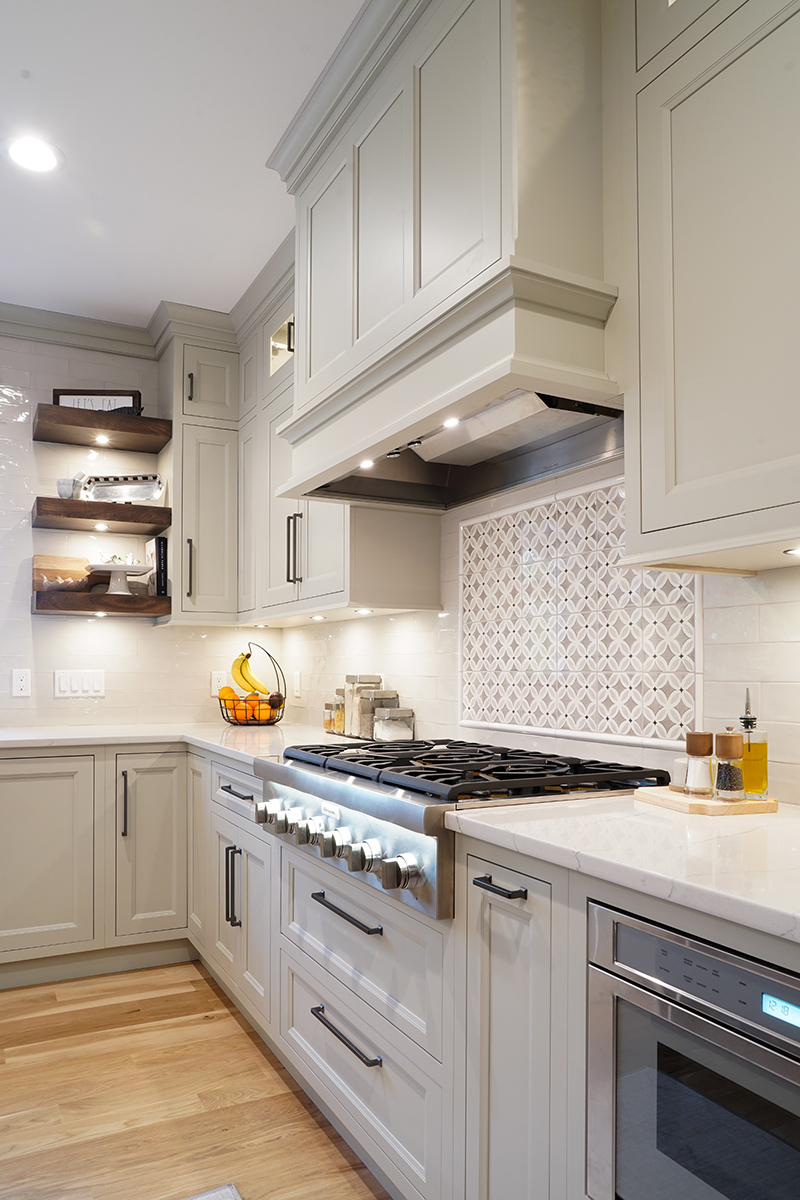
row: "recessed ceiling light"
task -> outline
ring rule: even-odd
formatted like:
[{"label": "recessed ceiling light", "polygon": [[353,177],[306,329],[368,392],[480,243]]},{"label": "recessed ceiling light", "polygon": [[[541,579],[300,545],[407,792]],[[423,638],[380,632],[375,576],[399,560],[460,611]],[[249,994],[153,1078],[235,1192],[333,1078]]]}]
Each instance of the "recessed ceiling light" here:
[{"label": "recessed ceiling light", "polygon": [[311,619],[316,622],[323,621],[326,619],[323,615],[314,615]]},{"label": "recessed ceiling light", "polygon": [[388,459],[392,459],[400,457],[402,453],[402,449],[398,448],[387,452],[385,457]]},{"label": "recessed ceiling light", "polygon": [[109,527],[104,523],[97,523],[94,527],[96,531],[103,532],[107,531]]},{"label": "recessed ceiling light", "polygon": [[31,136],[21,136],[7,139],[3,144],[3,151],[6,156],[17,165],[25,169],[37,172],[49,172],[65,164],[64,154],[54,146],[38,138]]},{"label": "recessed ceiling light", "polygon": [[374,464],[373,460],[369,459],[364,459],[360,464],[360,469],[366,470],[372,468]]},{"label": "recessed ceiling light", "polygon": [[791,548],[784,551],[784,554],[796,556],[800,557],[800,546],[795,548]]},{"label": "recessed ceiling light", "polygon": [[444,421],[444,428],[452,428],[456,427],[460,423],[459,418],[455,417],[451,417]]},{"label": "recessed ceiling light", "polygon": [[95,440],[96,444],[105,445],[109,444],[110,440],[109,436],[102,434],[96,436]]},{"label": "recessed ceiling light", "polygon": [[361,608],[356,610],[356,615],[370,615],[374,610],[367,608]]},{"label": "recessed ceiling light", "polygon": [[413,439],[407,443],[407,447],[412,449],[418,447],[422,444],[422,439],[418,438]]}]

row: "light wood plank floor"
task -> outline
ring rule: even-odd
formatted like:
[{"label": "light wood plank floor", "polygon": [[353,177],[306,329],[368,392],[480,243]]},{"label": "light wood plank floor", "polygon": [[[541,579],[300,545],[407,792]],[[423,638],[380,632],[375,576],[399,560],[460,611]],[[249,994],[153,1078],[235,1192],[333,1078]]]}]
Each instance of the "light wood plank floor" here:
[{"label": "light wood plank floor", "polygon": [[390,1200],[385,1192],[296,1084],[199,964],[191,963],[0,992],[0,1197],[16,1200],[178,1200],[233,1181],[245,1200]]}]

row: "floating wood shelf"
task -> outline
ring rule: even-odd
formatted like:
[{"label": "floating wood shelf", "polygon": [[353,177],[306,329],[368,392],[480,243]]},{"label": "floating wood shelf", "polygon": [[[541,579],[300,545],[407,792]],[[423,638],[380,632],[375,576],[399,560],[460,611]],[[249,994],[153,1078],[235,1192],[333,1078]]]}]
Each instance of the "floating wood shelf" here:
[{"label": "floating wood shelf", "polygon": [[97,524],[105,524],[109,533],[126,534],[153,535],[160,534],[170,527],[172,520],[171,508],[134,504],[119,504],[107,502],[64,499],[53,497],[37,497],[32,510],[32,527],[80,531],[95,531]]},{"label": "floating wood shelf", "polygon": [[166,596],[132,595],[111,595],[99,592],[55,591],[34,592],[31,611],[35,614],[60,613],[91,614],[101,612],[111,615],[123,615],[135,617],[155,617],[169,615],[171,611],[171,598]]},{"label": "floating wood shelf", "polygon": [[106,437],[109,441],[101,443],[105,449],[114,449],[155,454],[161,451],[172,438],[172,422],[166,419],[93,411],[43,403],[38,405],[33,424],[33,440],[96,447],[98,437]]}]

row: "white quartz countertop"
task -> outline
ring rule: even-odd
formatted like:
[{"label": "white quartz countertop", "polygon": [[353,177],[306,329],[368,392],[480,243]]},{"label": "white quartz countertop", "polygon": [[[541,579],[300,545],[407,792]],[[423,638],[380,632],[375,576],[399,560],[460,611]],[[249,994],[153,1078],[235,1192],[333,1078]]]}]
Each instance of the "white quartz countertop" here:
[{"label": "white quartz countertop", "polygon": [[800,805],[781,804],[777,813],[734,817],[689,816],[643,803],[629,796],[491,808],[478,812],[468,810],[446,813],[446,825],[457,832],[647,894],[800,943]]},{"label": "white quartz countertop", "polygon": [[223,752],[227,758],[232,758],[251,766],[256,757],[280,757],[287,746],[305,744],[344,743],[350,740],[325,733],[320,727],[284,721],[272,726],[232,726],[221,721],[212,723],[192,725],[139,725],[126,727],[108,726],[90,727],[84,726],[42,728],[0,729],[0,750],[111,745],[124,745],[183,742],[202,750]]}]

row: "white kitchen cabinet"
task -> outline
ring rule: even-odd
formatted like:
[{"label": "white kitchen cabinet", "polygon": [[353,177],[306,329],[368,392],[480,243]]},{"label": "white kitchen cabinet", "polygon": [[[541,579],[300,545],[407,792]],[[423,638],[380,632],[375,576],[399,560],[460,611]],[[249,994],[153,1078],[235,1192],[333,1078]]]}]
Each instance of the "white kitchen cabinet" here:
[{"label": "white kitchen cabinet", "polygon": [[236,430],[185,424],[182,433],[182,530],[181,553],[173,556],[173,565],[179,565],[178,581],[173,580],[173,608],[178,608],[175,582],[179,582],[180,610],[188,614],[217,614],[235,618],[237,611],[237,462],[238,441]]},{"label": "white kitchen cabinet", "polygon": [[267,836],[247,830],[219,813],[215,805],[211,817],[212,866],[211,895],[211,927],[207,949],[213,961],[221,968],[268,1023],[270,1019],[270,979],[272,842]]},{"label": "white kitchen cabinet", "polygon": [[186,344],[183,348],[183,414],[190,419],[203,418],[232,422],[238,418],[239,398],[238,353],[206,346]]},{"label": "white kitchen cabinet", "polygon": [[187,759],[187,908],[189,933],[200,948],[205,946],[208,921],[208,881],[211,847],[210,830],[211,810],[209,772],[208,763],[200,755],[188,754]]},{"label": "white kitchen cabinet", "polygon": [[260,373],[259,350],[259,338],[255,332],[246,339],[239,352],[239,365],[238,369],[239,389],[239,395],[238,416],[240,420],[246,419],[255,409],[259,396],[259,379]]},{"label": "white kitchen cabinet", "polygon": [[695,565],[752,568],[787,565],[781,550],[797,544],[800,533],[800,411],[795,396],[800,365],[798,276],[800,257],[795,221],[800,201],[796,114],[800,108],[800,75],[789,67],[800,60],[800,7],[771,0],[750,0],[639,93],[637,101],[641,381],[638,448],[631,423],[628,553],[634,561],[673,561]]},{"label": "white kitchen cabinet", "polygon": [[116,762],[116,936],[184,929],[187,925],[187,779],[185,754],[172,752],[117,754]]},{"label": "white kitchen cabinet", "polygon": [[538,1200],[549,1195],[550,1095],[551,885],[470,854],[467,859],[466,1154],[466,1200]]},{"label": "white kitchen cabinet", "polygon": [[[693,26],[692,41],[698,40],[708,32],[709,25],[705,21],[701,26],[698,19],[712,9],[718,10],[717,22],[728,15],[729,4],[720,4],[717,0],[636,0],[636,47],[637,65],[640,70],[657,54]],[[737,7],[746,1],[738,0]]]},{"label": "white kitchen cabinet", "polygon": [[259,520],[261,492],[259,485],[259,476],[263,470],[259,458],[258,417],[254,414],[240,426],[238,437],[238,610],[240,614],[249,614],[256,606],[257,539],[264,537],[263,520]]},{"label": "white kitchen cabinet", "polygon": [[95,817],[94,760],[90,754],[77,756],[7,759],[0,762],[0,953],[71,946],[92,941],[94,934],[94,821]]}]

